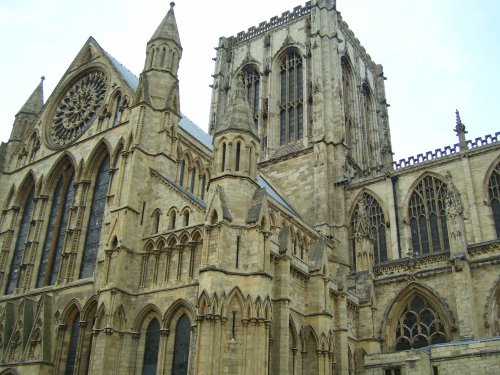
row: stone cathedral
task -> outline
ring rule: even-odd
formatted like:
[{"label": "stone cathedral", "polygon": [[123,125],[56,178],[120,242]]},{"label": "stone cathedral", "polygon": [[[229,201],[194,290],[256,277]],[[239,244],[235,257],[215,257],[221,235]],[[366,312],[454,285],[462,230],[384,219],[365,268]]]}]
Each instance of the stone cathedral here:
[{"label": "stone cathedral", "polygon": [[146,46],[144,67],[138,78],[89,37],[45,103],[42,80],[15,117],[9,141],[0,147],[0,374],[101,374],[250,375],[259,374],[323,375],[500,374],[500,132],[470,140],[458,113],[450,126],[456,133],[458,143],[397,161],[393,161],[383,67],[374,62],[337,11],[335,0],[312,0],[235,35],[218,39],[207,134],[182,113],[177,74],[183,50],[172,4]]}]

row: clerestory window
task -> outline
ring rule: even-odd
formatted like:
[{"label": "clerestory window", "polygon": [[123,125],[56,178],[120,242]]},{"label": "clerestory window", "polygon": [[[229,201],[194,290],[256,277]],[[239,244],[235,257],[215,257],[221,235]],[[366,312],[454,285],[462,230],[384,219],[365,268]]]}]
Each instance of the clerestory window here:
[{"label": "clerestory window", "polygon": [[489,196],[493,217],[497,238],[500,238],[500,161],[493,171],[489,180],[488,189]]}]

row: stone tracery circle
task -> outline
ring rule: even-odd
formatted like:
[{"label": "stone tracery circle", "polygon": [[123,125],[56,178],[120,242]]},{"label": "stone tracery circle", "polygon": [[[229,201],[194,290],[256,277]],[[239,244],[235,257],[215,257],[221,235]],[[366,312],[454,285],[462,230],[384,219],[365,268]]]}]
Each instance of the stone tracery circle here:
[{"label": "stone tracery circle", "polygon": [[67,145],[77,139],[88,127],[100,108],[104,100],[107,88],[107,80],[105,74],[98,71],[94,71],[84,76],[78,80],[67,89],[55,112],[49,135],[50,141],[54,146],[59,147]]}]

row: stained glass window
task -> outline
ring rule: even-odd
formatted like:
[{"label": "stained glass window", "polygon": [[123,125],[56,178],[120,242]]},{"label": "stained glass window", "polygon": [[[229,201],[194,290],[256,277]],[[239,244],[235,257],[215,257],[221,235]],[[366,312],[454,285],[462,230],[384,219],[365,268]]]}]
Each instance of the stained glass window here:
[{"label": "stained glass window", "polygon": [[[351,225],[352,228],[358,228],[357,222],[359,221],[359,205],[361,200],[362,200],[371,224],[371,237],[374,242],[374,260],[375,264],[386,261],[388,258],[387,252],[386,231],[386,225],[384,215],[380,205],[376,199],[371,194],[363,193],[354,210]],[[353,240],[353,254],[355,254],[355,240]]]},{"label": "stained glass window", "polygon": [[409,211],[411,235],[413,251],[416,255],[422,255],[444,251],[449,249],[449,242],[445,209],[444,196],[447,190],[446,184],[442,181],[432,176],[425,176],[415,188],[410,198]]},{"label": "stained glass window", "polygon": [[402,315],[399,318],[395,334],[396,343],[395,350],[403,350],[416,349],[435,344],[447,342],[446,334],[444,326],[435,309],[426,299],[417,295],[408,300]]},{"label": "stained glass window", "polygon": [[497,238],[500,238],[500,161],[496,166],[490,178],[488,187],[490,202],[492,210],[494,222]]},{"label": "stained glass window", "polygon": [[73,320],[71,327],[70,339],[68,347],[66,364],[65,375],[72,375],[74,374],[77,352],[79,337],[80,328],[79,326],[80,314],[78,313]]},{"label": "stained glass window", "polygon": [[146,331],[144,354],[143,360],[142,375],[156,375],[157,367],[158,356],[160,335],[160,325],[157,319],[155,317],[149,324]]},{"label": "stained glass window", "polygon": [[281,93],[280,98],[280,144],[282,145],[303,138],[303,107],[304,103],[303,92],[303,75],[302,58],[296,51],[290,51],[284,58],[280,67],[280,89]]},{"label": "stained glass window", "polygon": [[19,282],[20,271],[26,242],[28,236],[30,225],[30,221],[34,206],[34,188],[32,187],[26,199],[22,214],[21,223],[18,234],[8,279],[7,281],[6,294],[12,294],[17,287]]},{"label": "stained glass window", "polygon": [[246,88],[247,92],[247,100],[251,109],[254,119],[255,125],[258,125],[259,98],[260,92],[260,76],[258,72],[252,67],[247,67],[243,72],[243,83]]},{"label": "stained glass window", "polygon": [[71,204],[73,197],[73,176],[69,177],[69,182],[65,183],[65,176],[61,176],[54,192],[52,205],[49,217],[48,224],[37,281],[37,287],[41,287],[45,285],[53,285],[57,279],[64,242],[65,235],[67,228],[70,212]]},{"label": "stained glass window", "polygon": [[100,168],[97,174],[90,215],[87,231],[83,256],[80,272],[80,278],[91,277],[94,271],[99,243],[105,206],[106,202],[109,179],[109,157],[107,156],[102,163]]},{"label": "stained glass window", "polygon": [[179,320],[177,324],[175,333],[174,354],[173,360],[172,375],[187,375],[189,359],[190,335],[191,327],[191,323],[187,315],[183,315]]}]

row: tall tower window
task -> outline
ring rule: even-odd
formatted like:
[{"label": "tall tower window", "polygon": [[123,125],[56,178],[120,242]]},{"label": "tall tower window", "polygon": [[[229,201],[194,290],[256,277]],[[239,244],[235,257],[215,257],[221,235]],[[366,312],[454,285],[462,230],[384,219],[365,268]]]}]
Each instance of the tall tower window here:
[{"label": "tall tower window", "polygon": [[239,171],[240,169],[240,159],[241,147],[241,143],[239,142],[237,143],[236,152],[235,169],[235,171]]},{"label": "tall tower window", "polygon": [[304,103],[303,94],[303,72],[302,57],[295,51],[290,51],[285,56],[280,66],[280,145],[295,141],[303,138],[303,107]]},{"label": "tall tower window", "polygon": [[61,176],[57,185],[54,191],[52,205],[49,217],[46,235],[36,284],[37,288],[46,285],[51,285],[55,284],[58,274],[64,243],[65,234],[67,229],[70,213],[71,204],[73,197],[74,190],[73,185],[73,174],[71,170],[71,173],[66,173]]},{"label": "tall tower window", "polygon": [[258,124],[259,99],[260,93],[260,76],[258,72],[255,68],[251,67],[246,67],[243,71],[243,79],[244,87],[246,88],[247,98],[254,120],[256,127]]},{"label": "tall tower window", "polygon": [[201,181],[200,196],[202,200],[204,199],[206,186],[206,175],[204,174],[203,173]]},{"label": "tall tower window", "polygon": [[500,161],[493,171],[489,180],[488,188],[490,203],[493,215],[494,223],[496,231],[497,238],[500,238]]},{"label": "tall tower window", "polygon": [[224,172],[225,170],[226,151],[226,145],[224,142],[222,152],[221,168],[221,172]]},{"label": "tall tower window", "polygon": [[120,109],[121,103],[121,96],[119,93],[117,97],[116,96],[115,104],[113,122],[113,127],[115,127],[120,121],[121,113]]},{"label": "tall tower window", "polygon": [[356,145],[356,133],[354,123],[354,103],[353,96],[354,84],[352,70],[348,60],[345,56],[341,58],[342,73],[343,101],[344,108],[346,144],[349,148],[349,154],[354,158],[357,152],[354,149]]},{"label": "tall tower window", "polygon": [[92,276],[95,266],[100,237],[104,215],[105,206],[109,181],[109,156],[106,156],[101,165],[97,173],[91,208],[84,249],[81,268],[80,271],[80,278],[84,278]]},{"label": "tall tower window", "polygon": [[445,210],[444,196],[447,190],[446,185],[443,181],[431,176],[425,176],[415,188],[410,198],[409,212],[412,246],[415,254],[422,255],[443,251],[449,249],[449,243]]},{"label": "tall tower window", "polygon": [[80,315],[81,314],[77,313],[72,322],[71,327],[70,338],[68,347],[67,352],[67,358],[66,362],[65,375],[73,375],[74,373],[77,355],[78,344],[80,331],[79,322],[80,324]]},{"label": "tall tower window", "polygon": [[21,266],[24,251],[30,228],[30,220],[33,212],[34,204],[34,187],[32,187],[27,197],[24,206],[20,225],[10,270],[7,281],[6,294],[12,294],[18,286]]},{"label": "tall tower window", "polygon": [[185,167],[185,163],[186,165],[184,158],[181,162],[180,168],[179,183],[180,186],[183,187],[184,181]]}]

